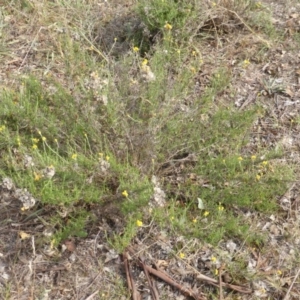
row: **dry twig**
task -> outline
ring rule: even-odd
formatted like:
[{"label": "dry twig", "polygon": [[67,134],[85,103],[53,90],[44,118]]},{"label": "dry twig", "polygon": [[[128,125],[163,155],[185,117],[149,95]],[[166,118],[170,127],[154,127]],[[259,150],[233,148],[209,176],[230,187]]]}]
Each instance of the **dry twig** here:
[{"label": "dry twig", "polygon": [[159,300],[159,295],[156,287],[151,277],[150,276],[150,275],[145,264],[141,258],[140,260],[141,264],[143,265],[143,269],[146,277],[149,283],[150,292],[152,296],[152,299],[155,300]]},{"label": "dry twig", "polygon": [[222,274],[224,267],[224,265],[222,264],[219,269],[218,272],[219,270],[219,299],[222,300],[223,300],[223,296],[222,283]]},{"label": "dry twig", "polygon": [[291,292],[291,290],[293,287],[295,283],[295,282],[297,279],[300,273],[300,269],[298,269],[297,273],[294,278],[294,279],[289,288],[283,300],[288,300],[290,292]]},{"label": "dry twig", "polygon": [[[230,284],[223,282],[221,282],[221,286],[226,288],[230,288],[231,289],[237,291],[241,293],[247,294],[251,294],[252,292],[252,290],[246,287]],[[201,280],[203,280],[214,286],[219,287],[220,285],[219,281],[215,279],[209,277],[200,273],[201,272],[196,272],[198,273],[197,278]]]},{"label": "dry twig", "polygon": [[96,296],[97,295],[99,291],[98,290],[96,291],[86,298],[85,300],[92,300],[94,296]]},{"label": "dry twig", "polygon": [[[193,291],[189,289],[184,287],[175,281],[164,272],[158,268],[157,269],[157,270],[147,265],[139,258],[137,258],[137,262],[139,266],[145,270],[145,272],[149,273],[159,278],[177,289],[183,294],[187,296],[192,297],[196,300],[204,300],[204,298],[198,295]],[[128,248],[128,251],[133,255],[131,256],[135,256],[135,255],[134,251],[130,248]]]},{"label": "dry twig", "polygon": [[131,290],[132,296],[132,300],[139,300],[141,299],[141,295],[140,294],[136,289],[133,278],[131,273],[130,266],[127,254],[125,251],[122,255],[125,269],[127,282],[130,292]]},{"label": "dry twig", "polygon": [[[164,272],[158,268],[157,269],[157,270],[152,268],[149,266],[145,265],[145,268],[146,266],[148,272],[154,275],[177,289],[183,294],[187,296],[192,297],[196,300],[204,300],[204,298],[196,294],[195,293],[195,292],[189,289],[184,287],[175,281]],[[141,262],[139,261],[140,266],[141,266]]]}]

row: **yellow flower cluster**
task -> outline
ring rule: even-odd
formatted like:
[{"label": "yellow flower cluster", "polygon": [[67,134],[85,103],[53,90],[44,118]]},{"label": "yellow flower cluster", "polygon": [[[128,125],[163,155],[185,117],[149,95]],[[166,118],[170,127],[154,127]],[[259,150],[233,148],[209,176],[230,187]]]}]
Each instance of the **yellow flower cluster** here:
[{"label": "yellow flower cluster", "polygon": [[217,258],[215,256],[211,256],[211,260],[214,264],[217,260]]},{"label": "yellow flower cluster", "polygon": [[128,193],[125,189],[122,193],[122,194],[126,199],[128,197]]},{"label": "yellow flower cluster", "polygon": [[263,175],[267,172],[267,167],[269,163],[268,161],[263,161],[259,166],[258,174],[256,176],[256,181],[259,181]]},{"label": "yellow flower cluster", "polygon": [[[98,153],[99,159],[99,161],[102,161],[104,156],[105,155],[101,152]],[[110,156],[106,155],[105,157],[106,161],[109,161],[110,160]]]},{"label": "yellow flower cluster", "polygon": [[246,68],[250,65],[250,61],[247,59],[243,61],[243,66],[242,64],[243,68]]},{"label": "yellow flower cluster", "polygon": [[143,222],[139,220],[137,220],[136,223],[137,226],[139,227],[143,226]]},{"label": "yellow flower cluster", "polygon": [[40,130],[38,130],[38,133],[41,137],[43,141],[46,141],[46,137],[43,136]]},{"label": "yellow flower cluster", "polygon": [[164,26],[164,30],[165,29],[170,31],[172,29],[172,25],[167,22],[166,22]]},{"label": "yellow flower cluster", "polygon": [[221,203],[219,203],[218,208],[219,211],[224,211],[225,208],[224,207]]},{"label": "yellow flower cluster", "polygon": [[203,214],[204,217],[206,217],[211,213],[209,211],[205,211]]},{"label": "yellow flower cluster", "polygon": [[31,139],[33,144],[32,147],[32,149],[35,150],[39,147],[37,145],[39,141],[39,139],[37,138],[33,138]]},{"label": "yellow flower cluster", "polygon": [[34,181],[38,181],[44,176],[42,174],[35,172],[34,173]]}]

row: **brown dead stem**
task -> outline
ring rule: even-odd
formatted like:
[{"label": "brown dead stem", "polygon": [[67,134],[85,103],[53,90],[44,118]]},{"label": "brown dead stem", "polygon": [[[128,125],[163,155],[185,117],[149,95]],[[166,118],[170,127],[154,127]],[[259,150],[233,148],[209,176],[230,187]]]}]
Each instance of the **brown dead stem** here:
[{"label": "brown dead stem", "polygon": [[[196,300],[202,300],[206,299],[201,296],[200,296],[193,291],[189,289],[184,287],[175,281],[167,274],[161,270],[157,267],[157,270],[147,265],[139,258],[137,260],[138,265],[149,273],[159,278],[168,284],[174,287],[180,291],[183,294],[187,296],[192,297]],[[130,249],[128,249],[132,256],[135,253]]]},{"label": "brown dead stem", "polygon": [[132,300],[139,300],[141,299],[141,295],[140,294],[136,289],[133,277],[131,271],[129,262],[127,253],[125,251],[122,256],[124,264],[126,275],[126,276],[128,287],[131,292],[132,296]]}]

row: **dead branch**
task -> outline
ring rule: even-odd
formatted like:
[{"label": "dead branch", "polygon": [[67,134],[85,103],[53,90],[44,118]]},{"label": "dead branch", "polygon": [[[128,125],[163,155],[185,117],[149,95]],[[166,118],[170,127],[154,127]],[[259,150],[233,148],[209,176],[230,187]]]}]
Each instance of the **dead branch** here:
[{"label": "dead branch", "polygon": [[222,275],[224,267],[224,265],[222,264],[219,269],[218,272],[219,270],[219,300],[223,300],[223,296],[222,283]]},{"label": "dead branch", "polygon": [[170,285],[178,289],[183,294],[187,296],[192,297],[196,300],[204,300],[204,298],[196,294],[191,290],[182,286],[176,282],[170,277],[159,269],[156,270],[146,265],[146,267],[149,273],[150,273],[161,279]]},{"label": "dead branch", "polygon": [[294,278],[293,281],[290,286],[283,300],[288,300],[290,292],[291,292],[291,290],[293,287],[295,283],[295,282],[299,276],[300,272],[300,269],[298,269],[297,273]]},{"label": "dead branch", "polygon": [[85,299],[86,300],[92,300],[94,297],[95,296],[100,292],[98,290],[96,291]]},{"label": "dead branch", "polygon": [[145,275],[149,283],[150,292],[152,296],[153,300],[159,300],[159,295],[156,287],[151,277],[150,276],[150,275],[144,262],[141,258],[140,260],[141,264],[142,264]]},{"label": "dead branch", "polygon": [[129,262],[128,257],[126,252],[124,252],[122,256],[124,264],[126,275],[126,276],[128,287],[131,292],[132,296],[132,300],[141,300],[141,296],[139,292],[136,289],[131,271]]},{"label": "dead branch", "polygon": [[[233,290],[237,291],[241,293],[247,294],[251,294],[252,292],[252,290],[246,287],[230,284],[223,282],[221,284],[222,287],[229,288]],[[219,283],[218,280],[211,278],[198,272],[197,279],[203,280],[217,287],[219,287]]]}]

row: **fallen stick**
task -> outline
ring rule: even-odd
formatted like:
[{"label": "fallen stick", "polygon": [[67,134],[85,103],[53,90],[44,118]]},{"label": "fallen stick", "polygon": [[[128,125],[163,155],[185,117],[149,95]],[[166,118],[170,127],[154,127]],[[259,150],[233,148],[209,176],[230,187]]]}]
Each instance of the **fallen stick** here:
[{"label": "fallen stick", "polygon": [[142,259],[140,259],[141,264],[142,262],[144,272],[147,279],[149,283],[150,292],[152,296],[153,300],[159,300],[159,295],[155,285],[152,279],[149,274],[148,269],[147,271],[146,265]]},{"label": "fallen stick", "polygon": [[95,296],[100,292],[98,290],[96,291],[85,299],[86,300],[92,300],[94,297]]},{"label": "fallen stick", "polygon": [[300,269],[298,269],[297,273],[294,278],[293,281],[290,286],[283,300],[287,300],[289,299],[289,295],[298,277],[300,273]]},{"label": "fallen stick", "polygon": [[219,269],[218,272],[219,270],[219,300],[223,300],[223,296],[222,283],[222,274],[224,266],[223,264],[222,264]]},{"label": "fallen stick", "polygon": [[[181,291],[181,293],[187,296],[192,297],[196,300],[204,300],[204,298],[203,298],[198,295],[197,295],[191,290],[182,286],[176,282],[170,277],[166,274],[158,269],[159,270],[154,269],[151,267],[143,263],[141,259],[139,257],[137,261],[137,262],[140,267],[147,270],[149,273],[159,278],[167,283],[172,286],[176,288]],[[132,250],[128,250],[134,254]]]},{"label": "fallen stick", "polygon": [[[189,296],[192,297],[197,300],[201,300],[205,298],[202,297],[197,295],[191,290],[183,287],[179,284],[174,281],[171,277],[163,271],[158,268],[156,270],[146,265],[148,272],[157,277],[161,279],[170,285],[171,285],[178,289],[184,294]],[[235,291],[246,294],[251,294],[253,291],[247,287],[235,285],[223,282],[220,282],[220,281],[207,276],[202,274],[197,270],[194,268],[192,268],[197,274],[196,278],[200,280],[206,281],[208,283],[219,288],[222,287],[228,288]],[[128,249],[131,253],[133,257],[135,254],[133,250],[129,248]],[[138,264],[143,268],[142,262],[138,258]]]},{"label": "fallen stick", "polygon": [[132,296],[132,300],[141,300],[141,296],[140,294],[136,289],[133,278],[131,273],[130,266],[128,258],[127,253],[124,252],[122,256],[124,264],[126,275],[127,282],[130,292],[131,290]]},{"label": "fallen stick", "polygon": [[[237,291],[241,293],[247,294],[251,294],[253,291],[250,289],[246,287],[234,285],[223,282],[222,281],[221,286],[224,287],[229,288],[233,290]],[[198,272],[197,279],[203,280],[215,286],[219,287],[219,281],[202,274]]]}]

